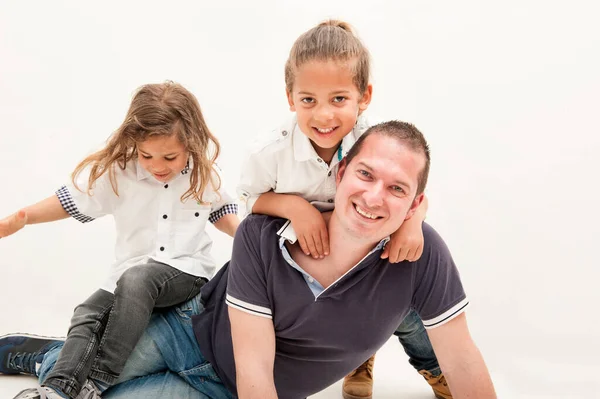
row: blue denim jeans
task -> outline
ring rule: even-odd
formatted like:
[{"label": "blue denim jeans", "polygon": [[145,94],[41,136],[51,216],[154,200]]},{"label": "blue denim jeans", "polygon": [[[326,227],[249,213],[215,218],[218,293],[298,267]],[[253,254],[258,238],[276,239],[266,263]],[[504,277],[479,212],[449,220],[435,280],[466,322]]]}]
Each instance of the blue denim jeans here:
[{"label": "blue denim jeans", "polygon": [[415,310],[411,310],[394,333],[398,338],[409,358],[409,362],[417,371],[426,370],[436,376],[440,375],[441,371],[431,343],[420,317]]},{"label": "blue denim jeans", "polygon": [[[152,317],[149,325],[127,361],[116,385],[105,391],[101,397],[108,399],[151,399],[174,398],[204,399],[208,398],[221,399],[232,399],[233,395],[224,386],[211,365],[201,353],[192,329],[191,316],[202,312],[204,308],[200,301],[200,294],[188,301],[161,313],[155,313]],[[57,347],[46,353],[39,371],[39,378],[42,382],[54,365],[61,347]]]}]

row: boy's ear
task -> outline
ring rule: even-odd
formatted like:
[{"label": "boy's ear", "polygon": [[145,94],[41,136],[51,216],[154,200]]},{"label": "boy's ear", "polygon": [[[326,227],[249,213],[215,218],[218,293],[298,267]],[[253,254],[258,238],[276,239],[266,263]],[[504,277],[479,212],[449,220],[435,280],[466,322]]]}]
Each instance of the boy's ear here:
[{"label": "boy's ear", "polygon": [[371,101],[373,88],[372,84],[369,84],[366,89],[358,105],[359,105],[359,114],[365,111],[368,107]]},{"label": "boy's ear", "polygon": [[292,95],[288,90],[286,90],[286,94],[289,106],[290,106],[290,111],[295,112],[295,107]]}]

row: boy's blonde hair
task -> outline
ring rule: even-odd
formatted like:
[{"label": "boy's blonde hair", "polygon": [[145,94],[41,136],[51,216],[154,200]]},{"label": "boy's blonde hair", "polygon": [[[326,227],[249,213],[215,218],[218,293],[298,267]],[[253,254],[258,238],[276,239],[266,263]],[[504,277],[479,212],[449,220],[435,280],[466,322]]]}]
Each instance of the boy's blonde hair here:
[{"label": "boy's blonde hair", "polygon": [[220,146],[217,139],[210,132],[205,122],[198,102],[194,95],[177,83],[169,81],[161,84],[148,84],[141,87],[136,91],[124,121],[118,129],[112,134],[104,148],[86,157],[75,169],[72,174],[73,184],[79,189],[76,182],[78,176],[85,168],[90,167],[87,193],[91,196],[94,183],[105,173],[109,173],[109,179],[115,194],[119,195],[115,174],[116,165],[124,170],[128,161],[137,156],[137,143],[142,142],[151,137],[176,135],[189,153],[192,163],[190,172],[190,187],[181,197],[182,201],[190,197],[200,202],[204,191],[210,183],[215,191],[219,189],[221,183],[218,175],[212,173],[214,163],[220,152]]},{"label": "boy's blonde hair", "polygon": [[286,90],[291,93],[295,78],[295,72],[297,68],[308,62],[315,60],[320,61],[335,61],[348,62],[353,74],[353,80],[361,95],[367,90],[370,74],[370,58],[368,50],[354,33],[349,23],[337,20],[327,20],[301,35],[294,43],[285,66],[285,74]]}]

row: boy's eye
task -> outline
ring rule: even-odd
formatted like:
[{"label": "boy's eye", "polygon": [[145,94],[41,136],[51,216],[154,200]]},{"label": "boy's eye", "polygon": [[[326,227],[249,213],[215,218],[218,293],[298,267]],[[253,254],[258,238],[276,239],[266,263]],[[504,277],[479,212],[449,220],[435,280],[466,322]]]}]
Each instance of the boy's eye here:
[{"label": "boy's eye", "polygon": [[362,175],[366,177],[370,177],[371,176],[370,173],[364,170],[358,170],[358,172]]},{"label": "boy's eye", "polygon": [[176,157],[165,157],[165,160],[170,161],[172,161],[176,159],[178,157],[174,156]]},{"label": "boy's eye", "polygon": [[314,98],[308,97],[306,97],[301,99],[301,102],[308,104],[310,104],[314,103]]},{"label": "boy's eye", "polygon": [[337,96],[333,98],[333,102],[336,103],[340,103],[344,101],[345,101],[346,98],[342,96]]},{"label": "boy's eye", "polygon": [[141,154],[144,159],[151,159],[152,157],[147,155]]}]

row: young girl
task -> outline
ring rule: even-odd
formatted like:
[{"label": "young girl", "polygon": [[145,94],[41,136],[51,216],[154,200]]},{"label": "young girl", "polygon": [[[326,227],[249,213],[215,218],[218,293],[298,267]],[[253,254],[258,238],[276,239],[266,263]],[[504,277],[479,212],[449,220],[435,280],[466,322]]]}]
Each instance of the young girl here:
[{"label": "young girl", "polygon": [[[363,114],[371,101],[372,87],[369,82],[370,68],[369,52],[347,24],[339,21],[326,21],[304,33],[294,43],[285,66],[285,78],[288,103],[295,117],[273,132],[267,140],[250,153],[243,167],[238,192],[244,201],[248,212],[266,214],[290,219],[293,229],[283,229],[279,234],[293,242],[297,240],[305,255],[321,258],[329,254],[328,233],[320,211],[332,209],[336,186],[335,177],[338,164],[369,125]],[[408,355],[411,363],[428,381],[440,399],[451,397],[420,318],[412,311],[396,332]],[[422,227],[427,205],[422,204],[416,214],[404,223],[392,236],[381,256],[393,263],[405,260],[414,261],[421,256],[423,245]],[[372,372],[374,357],[345,378],[343,395],[347,399],[372,398]],[[325,289],[318,282],[307,279],[313,292]]]},{"label": "young girl", "polygon": [[[206,125],[196,98],[179,84],[169,83],[143,85],[135,94],[124,122],[109,140],[105,148],[85,158],[72,173],[72,183],[62,187],[52,196],[0,221],[0,238],[13,234],[27,224],[55,221],[70,216],[84,223],[107,214],[114,216],[117,231],[116,260],[100,289],[75,309],[66,341],[53,370],[42,383],[43,388],[23,391],[17,398],[54,397],[75,398],[85,385],[87,392],[103,391],[116,382],[127,359],[149,321],[153,309],[171,306],[195,296],[214,271],[215,266],[209,254],[211,240],[204,229],[208,220],[220,230],[233,236],[238,225],[237,206],[232,198],[223,190],[215,161],[219,153],[219,144]],[[21,359],[14,350],[2,373],[23,372],[36,373],[31,357]]]}]

